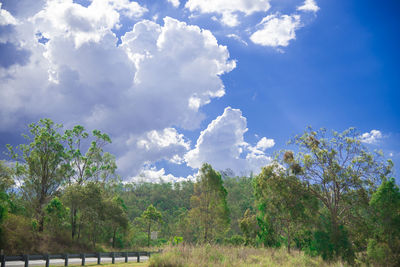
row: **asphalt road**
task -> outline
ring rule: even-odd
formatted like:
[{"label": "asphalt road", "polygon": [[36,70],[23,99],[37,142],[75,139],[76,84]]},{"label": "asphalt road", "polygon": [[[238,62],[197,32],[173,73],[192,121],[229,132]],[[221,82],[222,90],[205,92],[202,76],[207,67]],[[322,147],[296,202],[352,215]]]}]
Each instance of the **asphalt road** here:
[{"label": "asphalt road", "polygon": [[[7,267],[24,267],[24,262],[22,261],[7,261],[5,265]],[[46,261],[42,260],[30,260],[29,262],[29,266],[45,266]],[[62,259],[50,259],[50,265],[59,265],[63,266],[65,261]],[[69,259],[68,260],[68,265],[80,265],[81,263],[81,259],[77,258],[71,258]],[[89,258],[85,258],[85,264],[88,264],[97,263],[97,258],[91,258],[87,257]],[[112,262],[112,258],[102,258],[100,263],[110,263]],[[123,262],[125,261],[125,257],[116,257],[114,262]],[[127,262],[135,262],[137,261],[137,257],[129,257]],[[141,262],[149,260],[147,256],[140,256],[140,260]]]}]

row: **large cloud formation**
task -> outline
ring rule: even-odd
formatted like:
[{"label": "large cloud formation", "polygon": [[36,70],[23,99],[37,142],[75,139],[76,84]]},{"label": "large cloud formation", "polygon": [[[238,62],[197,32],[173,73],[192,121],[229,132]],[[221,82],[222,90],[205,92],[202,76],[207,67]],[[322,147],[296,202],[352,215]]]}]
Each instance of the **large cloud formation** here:
[{"label": "large cloud formation", "polygon": [[[80,122],[89,128],[98,128],[111,134],[114,141],[113,147],[121,163],[121,172],[135,174],[145,162],[164,159],[179,162],[182,155],[189,149],[188,143],[173,127],[188,129],[196,129],[205,116],[198,110],[213,99],[223,96],[225,91],[220,75],[231,71],[235,66],[235,61],[230,60],[227,48],[219,44],[211,32],[168,17],[164,18],[164,24],[160,25],[154,22],[139,19],[147,10],[135,2],[124,0],[92,1],[88,7],[68,1],[60,1],[50,0],[36,13],[29,17],[16,19],[7,11],[1,10],[1,23],[12,27],[12,32],[0,39],[1,43],[10,43],[22,51],[29,51],[30,58],[22,64],[0,65],[1,90],[0,95],[0,131],[20,130],[20,126],[43,117],[50,117],[57,121],[64,121],[67,127]],[[123,16],[137,21],[132,29],[128,31],[119,39],[113,31],[121,27],[120,22]]]},{"label": "large cloud formation", "polygon": [[194,168],[199,168],[204,163],[209,163],[218,170],[231,169],[237,175],[247,175],[253,172],[258,173],[262,167],[270,163],[272,159],[264,153],[265,149],[272,147],[274,143],[273,139],[262,138],[254,148],[244,140],[244,134],[248,131],[246,118],[242,116],[242,112],[238,109],[227,107],[224,111],[222,115],[213,120],[204,131],[202,131],[197,141],[195,148],[191,150],[185,155],[185,159],[188,165]]},{"label": "large cloud formation", "polygon": [[[44,117],[49,117],[70,127],[75,124],[83,124],[89,129],[97,128],[110,134],[113,140],[112,153],[116,154],[120,172],[125,177],[145,178],[150,181],[156,181],[159,177],[171,181],[179,181],[185,178],[166,174],[164,168],[156,169],[153,164],[160,161],[186,165],[195,169],[205,162],[211,163],[217,170],[231,169],[238,175],[257,172],[272,159],[264,152],[275,145],[274,140],[263,137],[253,146],[245,141],[247,121],[240,110],[229,107],[203,130],[194,145],[176,129],[194,130],[199,128],[205,116],[201,111],[201,107],[226,94],[221,76],[235,69],[236,62],[230,58],[227,46],[220,45],[211,31],[166,16],[161,23],[143,19],[150,11],[136,2],[128,0],[92,0],[85,6],[70,0],[22,0],[0,3],[0,133],[11,132],[20,133],[26,124]],[[254,44],[278,48],[287,46],[295,37],[296,30],[301,27],[301,15],[266,14],[270,7],[270,0],[231,1],[221,0],[206,1],[188,0],[184,6],[180,0],[166,0],[165,4],[197,13],[214,15],[226,26],[238,26],[241,18],[259,13],[266,17],[256,26],[251,25],[245,30]],[[305,0],[303,5],[297,8],[300,13],[317,12],[319,8],[313,0]],[[227,35],[246,44],[237,33]],[[127,21],[133,26],[128,28],[122,24]]]}]

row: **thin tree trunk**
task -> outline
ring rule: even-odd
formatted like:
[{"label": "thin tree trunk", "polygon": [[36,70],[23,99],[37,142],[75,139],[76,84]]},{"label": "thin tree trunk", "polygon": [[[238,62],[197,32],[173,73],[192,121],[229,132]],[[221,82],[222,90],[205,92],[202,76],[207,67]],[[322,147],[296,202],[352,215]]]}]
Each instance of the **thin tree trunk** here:
[{"label": "thin tree trunk", "polygon": [[288,241],[288,248],[287,246],[288,252],[289,255],[291,252],[291,234],[290,227],[289,223],[287,227],[288,231],[288,238],[287,243]]},{"label": "thin tree trunk", "polygon": [[77,237],[78,241],[80,239],[81,227],[81,223],[79,223],[78,228],[78,239]]},{"label": "thin tree trunk", "polygon": [[150,233],[151,229],[151,220],[149,220],[148,231],[148,248],[150,245],[150,237],[151,231]]},{"label": "thin tree trunk", "polygon": [[41,232],[43,232],[44,228],[44,215],[42,214],[40,214],[38,231]]},{"label": "thin tree trunk", "polygon": [[115,240],[117,228],[117,226],[114,230],[113,235],[112,248],[115,248]]},{"label": "thin tree trunk", "polygon": [[73,240],[76,234],[76,225],[77,209],[75,208],[73,208],[73,211],[71,213],[71,232],[72,238]]}]

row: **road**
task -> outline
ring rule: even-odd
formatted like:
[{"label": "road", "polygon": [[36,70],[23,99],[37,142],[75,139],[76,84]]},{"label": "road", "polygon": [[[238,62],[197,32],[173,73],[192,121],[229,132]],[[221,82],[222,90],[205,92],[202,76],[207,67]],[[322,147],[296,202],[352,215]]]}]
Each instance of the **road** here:
[{"label": "road", "polygon": [[[5,265],[10,267],[24,267],[24,262],[22,261],[7,261]],[[30,260],[29,262],[29,266],[45,266],[45,261],[43,260]],[[81,259],[77,258],[69,258],[68,261],[68,265],[80,265],[81,263]],[[50,265],[61,265],[63,266],[65,261],[62,259],[50,259]],[[97,258],[88,258],[90,257],[84,259],[86,264],[97,263]],[[110,263],[112,262],[112,258],[102,258],[100,263]],[[122,257],[116,257],[114,262],[124,262],[126,258]],[[127,262],[135,262],[137,261],[137,257],[129,257]],[[147,256],[140,256],[140,260],[141,262],[149,260]]]}]

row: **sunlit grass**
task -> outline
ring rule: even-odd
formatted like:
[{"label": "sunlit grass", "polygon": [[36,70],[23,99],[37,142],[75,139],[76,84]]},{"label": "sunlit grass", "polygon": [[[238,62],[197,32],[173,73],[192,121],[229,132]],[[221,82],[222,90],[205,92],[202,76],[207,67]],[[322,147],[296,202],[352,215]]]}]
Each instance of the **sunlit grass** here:
[{"label": "sunlit grass", "polygon": [[282,266],[309,267],[328,266],[332,267],[339,266],[344,266],[343,263],[331,263],[325,262],[319,257],[311,257],[301,252],[295,251],[290,254],[284,249],[271,249],[244,247],[237,247],[206,245],[204,246],[188,246],[168,247],[164,249],[163,253],[152,256],[150,259],[149,267],[156,267],[183,266],[187,267],[208,266],[235,266],[239,267],[258,266]]}]

